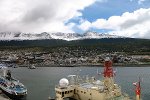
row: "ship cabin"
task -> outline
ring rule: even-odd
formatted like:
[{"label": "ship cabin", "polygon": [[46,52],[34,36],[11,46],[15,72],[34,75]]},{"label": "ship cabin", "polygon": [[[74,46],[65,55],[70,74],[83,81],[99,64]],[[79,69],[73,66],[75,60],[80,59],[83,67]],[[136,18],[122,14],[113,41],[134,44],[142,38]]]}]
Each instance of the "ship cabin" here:
[{"label": "ship cabin", "polygon": [[[56,86],[55,89],[56,94],[56,100],[57,100],[57,99],[58,98],[62,98],[62,99],[63,100],[64,98],[68,98],[73,97],[73,96],[75,92],[75,88],[71,86],[65,87]],[[61,100],[61,99],[58,99],[59,100]]]}]

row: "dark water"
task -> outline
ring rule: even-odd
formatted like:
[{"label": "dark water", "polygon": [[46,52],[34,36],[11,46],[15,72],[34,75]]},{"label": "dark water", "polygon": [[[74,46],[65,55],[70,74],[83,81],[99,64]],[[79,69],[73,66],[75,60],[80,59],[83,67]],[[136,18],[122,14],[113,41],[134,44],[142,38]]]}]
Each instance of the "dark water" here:
[{"label": "dark water", "polygon": [[[79,73],[81,75],[83,75],[96,76],[96,72],[98,68],[100,72],[101,70],[102,72],[102,68],[96,67],[48,67],[39,67],[39,68],[31,70],[26,68],[17,68],[11,69],[12,71],[12,75],[18,79],[27,87],[28,91],[27,100],[48,100],[48,98],[49,96],[54,97],[54,88],[58,83],[61,78],[66,77],[71,74],[75,74]],[[122,67],[117,67],[117,73],[115,79],[116,83],[122,86],[122,91],[126,92],[128,94],[133,97],[134,95],[134,87],[132,84],[132,83],[137,81],[139,76],[141,77],[143,81],[142,84],[142,99],[145,100],[150,100],[150,67],[141,67],[143,68],[135,67],[128,67],[120,68]],[[97,76],[97,78],[102,78],[102,76]],[[79,72],[78,70],[80,70],[80,73]]]}]

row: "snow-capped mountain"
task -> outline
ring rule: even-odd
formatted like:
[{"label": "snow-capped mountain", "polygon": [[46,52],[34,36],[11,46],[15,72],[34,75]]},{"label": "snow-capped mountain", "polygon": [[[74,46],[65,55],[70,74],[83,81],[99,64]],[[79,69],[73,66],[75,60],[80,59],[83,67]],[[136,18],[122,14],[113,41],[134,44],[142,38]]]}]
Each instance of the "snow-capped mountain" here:
[{"label": "snow-capped mountain", "polygon": [[33,40],[46,39],[51,39],[51,38],[50,34],[49,34],[45,32],[39,34],[33,33],[28,33],[14,32],[1,32],[0,35],[0,40]]},{"label": "snow-capped mountain", "polygon": [[111,35],[102,33],[91,32],[87,32],[83,34],[73,33],[63,33],[59,32],[55,33],[50,33],[46,32],[40,33],[29,33],[13,32],[1,32],[0,35],[0,40],[36,40],[51,39],[60,39],[69,41],[74,40],[90,39],[94,39],[109,38],[122,38],[120,37],[115,35]]},{"label": "snow-capped mountain", "polygon": [[82,38],[85,39],[94,39],[107,38],[121,38],[119,36],[106,34],[102,33],[92,32],[87,32],[85,33],[84,33]]},{"label": "snow-capped mountain", "polygon": [[72,33],[64,33],[59,32],[55,33],[50,33],[51,37],[54,39],[58,39],[67,40],[68,41],[81,39],[81,35],[80,34]]}]

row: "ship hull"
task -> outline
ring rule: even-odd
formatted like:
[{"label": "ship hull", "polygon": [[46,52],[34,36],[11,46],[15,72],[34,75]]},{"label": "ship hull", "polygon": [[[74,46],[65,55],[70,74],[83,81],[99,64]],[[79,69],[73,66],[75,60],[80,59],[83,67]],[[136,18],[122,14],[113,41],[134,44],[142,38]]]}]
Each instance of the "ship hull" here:
[{"label": "ship hull", "polygon": [[28,94],[22,94],[18,95],[12,94],[2,89],[1,89],[3,93],[9,97],[10,99],[17,100],[25,100],[27,95]]}]

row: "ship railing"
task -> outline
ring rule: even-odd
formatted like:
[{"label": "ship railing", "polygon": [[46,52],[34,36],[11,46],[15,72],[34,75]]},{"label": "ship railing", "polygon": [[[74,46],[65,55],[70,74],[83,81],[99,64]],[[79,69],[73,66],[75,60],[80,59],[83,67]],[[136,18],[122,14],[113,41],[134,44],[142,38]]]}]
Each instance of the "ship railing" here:
[{"label": "ship railing", "polygon": [[74,89],[73,85],[69,85],[65,87],[61,87],[60,85],[55,85],[55,88],[64,89]]},{"label": "ship railing", "polygon": [[56,88],[64,88],[73,87],[73,85],[67,85],[66,87],[62,87],[59,85],[55,85]]}]

